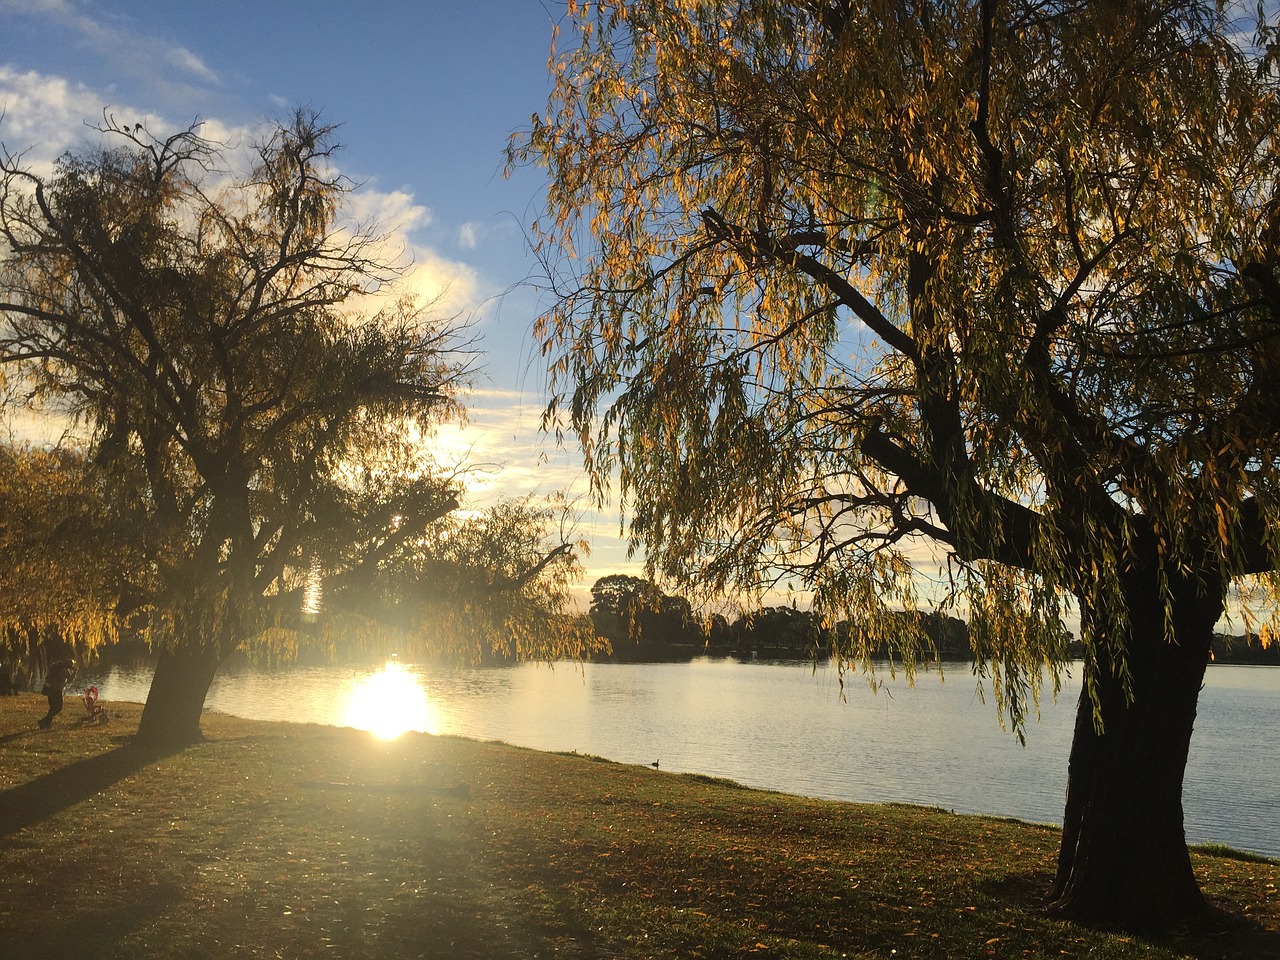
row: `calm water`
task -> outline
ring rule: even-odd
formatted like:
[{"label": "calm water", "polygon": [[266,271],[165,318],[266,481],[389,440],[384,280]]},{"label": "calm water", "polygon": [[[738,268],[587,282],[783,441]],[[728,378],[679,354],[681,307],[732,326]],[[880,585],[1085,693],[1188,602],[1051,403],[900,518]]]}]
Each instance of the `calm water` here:
[{"label": "calm water", "polygon": [[[1000,729],[989,687],[984,701],[966,665],[952,665],[941,684],[936,673],[920,675],[914,688],[889,680],[874,695],[860,678],[849,678],[843,701],[834,668],[705,659],[683,664],[525,666],[463,671],[429,671],[408,665],[389,672],[332,667],[286,669],[269,673],[234,667],[219,674],[206,702],[207,708],[251,718],[356,726],[389,735],[404,729],[498,740],[544,750],[576,751],[640,765],[660,761],[661,769],[724,776],[748,785],[840,800],[917,802],[954,810],[1060,823],[1078,677],[1067,683],[1057,701],[1042,703],[1040,722],[1028,724],[1026,748]],[[1189,842],[1212,841],[1280,857],[1280,668],[1211,666],[1202,695],[1183,793]],[[98,685],[104,700],[145,700],[149,671],[115,669],[81,681]]]}]

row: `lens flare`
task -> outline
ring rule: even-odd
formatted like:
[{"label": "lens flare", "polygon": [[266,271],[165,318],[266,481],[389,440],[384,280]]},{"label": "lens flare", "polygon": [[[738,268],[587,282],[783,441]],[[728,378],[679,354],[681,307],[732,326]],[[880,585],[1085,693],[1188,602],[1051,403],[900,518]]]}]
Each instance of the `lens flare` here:
[{"label": "lens flare", "polygon": [[414,676],[398,662],[389,661],[381,671],[358,680],[350,694],[344,716],[345,725],[369,731],[380,739],[391,740],[408,731],[434,732],[434,711],[425,691]]}]

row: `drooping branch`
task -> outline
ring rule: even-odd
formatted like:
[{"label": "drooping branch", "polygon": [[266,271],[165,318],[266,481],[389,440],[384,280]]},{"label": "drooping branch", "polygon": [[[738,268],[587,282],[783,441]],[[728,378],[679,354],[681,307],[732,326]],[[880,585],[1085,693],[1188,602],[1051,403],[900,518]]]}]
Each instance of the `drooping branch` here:
[{"label": "drooping branch", "polygon": [[702,211],[703,220],[709,233],[748,251],[754,255],[772,258],[789,267],[800,271],[830,291],[864,323],[867,327],[890,347],[905,356],[914,357],[918,350],[914,340],[891,321],[848,280],[813,256],[803,253],[794,245],[779,241],[765,231],[753,231],[731,224],[714,209],[708,208]]},{"label": "drooping branch", "polygon": [[492,580],[487,586],[487,592],[494,594],[502,592],[518,592],[530,583],[559,558],[573,555],[574,545],[570,543],[561,543],[547,552],[535,563],[521,571],[515,576]]},{"label": "drooping branch", "polygon": [[[1040,518],[1036,512],[1022,504],[983,489],[970,480],[946,476],[933,464],[925,462],[889,437],[883,430],[874,426],[866,432],[861,451],[904,482],[911,494],[932,504],[948,530],[947,542],[953,544],[960,559],[968,561],[988,559],[1029,571],[1035,569],[1034,545]],[[980,541],[961,532],[974,526],[968,518],[976,510],[989,519],[982,527],[983,534]]]}]

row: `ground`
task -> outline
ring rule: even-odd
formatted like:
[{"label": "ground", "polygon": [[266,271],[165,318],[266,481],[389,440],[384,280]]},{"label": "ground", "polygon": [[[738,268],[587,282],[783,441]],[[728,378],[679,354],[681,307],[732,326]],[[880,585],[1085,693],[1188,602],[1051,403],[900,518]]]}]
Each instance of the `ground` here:
[{"label": "ground", "polygon": [[44,699],[29,695],[0,698],[0,951],[4,958],[351,958],[930,957],[1280,958],[1280,866],[1219,851],[1196,854],[1196,870],[1216,913],[1156,943],[1046,919],[1040,905],[1051,880],[1058,836],[1055,828],[920,808],[815,801],[743,788],[731,782],[461,739],[412,734],[387,743],[350,729],[255,722],[207,713],[204,743],[161,755],[131,746],[141,706],[109,703],[110,724],[82,724],[73,698],[51,732],[36,730]]}]

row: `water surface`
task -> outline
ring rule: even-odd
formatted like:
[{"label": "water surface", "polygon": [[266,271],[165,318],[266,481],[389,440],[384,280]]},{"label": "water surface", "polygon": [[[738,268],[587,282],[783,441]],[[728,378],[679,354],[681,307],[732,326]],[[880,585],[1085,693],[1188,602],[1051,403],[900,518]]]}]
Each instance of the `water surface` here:
[{"label": "water surface", "polygon": [[[1057,699],[1041,703],[1040,720],[1027,725],[1025,748],[999,724],[993,698],[963,663],[919,676],[914,687],[887,678],[874,694],[860,677],[847,677],[843,693],[835,668],[792,663],[751,663],[707,658],[679,664],[559,664],[464,670],[429,669],[409,664],[387,671],[337,667],[297,667],[265,672],[238,665],[219,672],[205,704],[208,708],[250,718],[356,726],[390,736],[402,728],[496,740],[544,750],[575,751],[635,764],[659,763],[663,770],[721,775],[748,785],[821,798],[878,802],[897,801],[1060,824],[1079,673],[1078,666]],[[1280,667],[1210,666],[1204,687],[1183,790],[1189,842],[1216,842],[1280,857]],[[105,700],[144,700],[151,675],[146,670],[115,668],[86,681],[97,683]]]}]

